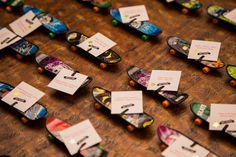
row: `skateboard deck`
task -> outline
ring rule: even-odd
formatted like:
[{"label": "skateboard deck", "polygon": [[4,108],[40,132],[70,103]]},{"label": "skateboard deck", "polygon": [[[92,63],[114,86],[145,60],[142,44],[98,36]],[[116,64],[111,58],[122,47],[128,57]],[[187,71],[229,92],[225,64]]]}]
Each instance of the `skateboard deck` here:
[{"label": "skateboard deck", "polygon": [[22,39],[11,45],[9,47],[16,52],[23,56],[25,56],[32,55],[37,53],[39,49],[37,45],[35,45],[32,43],[22,38]]},{"label": "skateboard deck", "polygon": [[[61,137],[60,136],[59,132],[70,127],[71,127],[71,125],[59,119],[52,117],[48,117],[46,121],[46,128],[47,130],[50,134],[61,142],[64,143]],[[85,157],[106,157],[108,153],[108,152],[101,147],[102,146],[96,145],[84,150],[80,151],[80,154]]]},{"label": "skateboard deck", "polygon": [[[121,61],[121,57],[115,52],[110,49],[110,50],[107,51],[103,53],[97,57],[95,57],[88,52],[86,53],[89,55],[97,59],[99,62],[104,63],[110,65],[115,64]],[[76,47],[76,48],[80,49],[77,45],[83,42],[87,39],[88,39],[88,37],[81,33],[77,32],[71,32],[67,34],[66,38],[69,44],[71,44],[71,45]]]},{"label": "skateboard deck", "polygon": [[[137,83],[146,90],[147,89],[149,78],[150,80],[151,73],[149,72],[134,66],[130,66],[132,67],[129,67],[127,72],[130,79],[136,82]],[[188,94],[179,92],[171,91],[161,91],[156,93],[161,96],[172,103],[173,104],[179,104],[181,103],[188,98]]]},{"label": "skateboard deck", "polygon": [[[191,110],[195,117],[196,116],[198,118],[199,118],[203,121],[209,123],[208,119],[210,115],[210,109],[209,107],[205,105],[200,103],[195,102],[191,104],[190,107]],[[234,132],[224,132],[230,135],[231,136],[236,138],[236,133]],[[200,123],[202,122],[198,123],[198,125],[202,124]],[[195,120],[196,122],[196,119]]]},{"label": "skateboard deck", "polygon": [[175,2],[183,7],[188,9],[191,10],[196,10],[202,7],[203,6],[202,3],[196,0],[175,0]]},{"label": "skateboard deck", "polygon": [[[44,54],[40,54],[36,56],[36,61],[40,67],[41,67],[45,70],[52,74],[56,75],[64,68],[69,70],[73,70],[72,68],[57,58],[54,57],[49,55]],[[92,78],[91,77],[87,77],[87,78],[81,86],[80,88],[87,86],[92,80]]]},{"label": "skateboard deck", "polygon": [[[152,36],[156,36],[160,34],[161,32],[162,34],[162,30],[153,24],[149,22],[146,21],[140,22],[133,21],[133,22],[125,24],[123,25],[126,25],[131,28],[136,30],[141,33],[145,35]],[[110,12],[111,16],[117,21],[119,22],[117,23],[122,23],[121,17],[120,13],[118,9],[111,9]]]},{"label": "skateboard deck", "polygon": [[[46,29],[50,31],[50,33],[52,33],[56,35],[59,34],[63,34],[67,32],[68,30],[67,26],[62,22],[56,18],[40,9],[37,8],[32,6],[26,5],[24,5],[23,8],[23,10],[25,13],[31,10],[37,17]],[[51,37],[53,37],[52,35]]]},{"label": "skateboard deck", "polygon": [[[204,147],[206,150],[207,148],[203,146],[197,142],[193,140],[176,130],[163,125],[159,125],[157,129],[157,134],[161,142],[168,146],[172,145],[176,140],[182,136],[183,136],[189,139],[190,140],[196,145],[196,144],[202,146],[200,147]],[[217,155],[211,151],[209,149],[209,155],[208,153],[207,157],[218,157],[218,155]]]},{"label": "skateboard deck", "polygon": [[[32,121],[40,119],[46,115],[47,111],[47,109],[45,107],[38,103],[35,103],[34,105],[29,108],[26,112],[23,112],[19,110],[14,108],[16,111],[24,117],[31,121]],[[0,97],[1,99],[8,93],[15,88],[9,84],[2,82],[0,82]]]},{"label": "skateboard deck", "polygon": [[[22,0],[0,0],[0,4],[1,2],[4,6],[8,6],[14,8],[12,9],[16,8],[19,8],[23,6],[24,5],[24,1]],[[12,10],[7,10],[10,11]]]},{"label": "skateboard deck", "polygon": [[87,2],[91,4],[96,7],[103,9],[107,9],[111,7],[112,5],[112,0],[81,0],[79,1],[86,2]]},{"label": "skateboard deck", "polygon": [[[186,56],[188,56],[189,51],[190,47],[190,43],[187,41],[178,37],[172,36],[171,36],[167,38],[167,43],[170,48],[175,50],[175,51],[180,53]],[[205,61],[201,60],[201,61],[197,60],[195,60],[203,65],[213,69],[219,69],[225,66],[224,62],[219,59],[216,61]]]},{"label": "skateboard deck", "polygon": [[[119,116],[124,120],[133,126],[138,129],[142,129],[147,127],[151,125],[153,125],[152,124],[154,120],[151,116],[146,113],[143,113],[139,114],[120,114]],[[97,102],[107,109],[110,110],[111,110],[111,92],[100,87],[94,87],[92,93],[95,100]]]},{"label": "skateboard deck", "polygon": [[236,23],[232,21],[224,16],[226,13],[230,11],[231,10],[228,10],[222,7],[215,5],[210,5],[209,7],[208,5],[207,12],[209,16],[210,14],[210,16],[222,21],[227,22],[225,23],[229,23],[235,26],[236,26]]},{"label": "skateboard deck", "polygon": [[236,66],[234,65],[227,65],[226,70],[227,68],[227,73],[232,79],[236,80]]}]

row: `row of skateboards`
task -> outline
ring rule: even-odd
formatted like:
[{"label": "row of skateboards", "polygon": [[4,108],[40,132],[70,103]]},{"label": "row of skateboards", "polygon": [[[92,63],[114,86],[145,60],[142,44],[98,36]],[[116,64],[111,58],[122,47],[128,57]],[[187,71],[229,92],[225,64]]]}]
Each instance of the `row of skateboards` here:
[{"label": "row of skateboards", "polygon": [[[32,10],[37,16],[43,24],[44,27],[49,30],[50,37],[54,37],[59,34],[66,34],[66,39],[71,46],[72,50],[86,51],[81,50],[77,45],[85,41],[88,37],[81,33],[77,32],[71,32],[67,33],[68,29],[65,24],[64,24],[57,19],[41,10],[34,7],[25,5],[21,0],[0,0],[6,7],[8,11],[21,8],[25,12]],[[62,68],[73,69],[62,61],[52,56],[44,54],[38,54],[36,57],[36,61],[39,65],[38,70],[41,73],[46,71],[55,75],[59,73]],[[122,114],[118,115],[128,124],[127,129],[132,132],[135,129],[143,129],[151,125],[154,121],[153,117],[144,112],[141,114]],[[137,85],[146,91],[148,81],[149,81],[151,73],[135,66],[130,66],[127,71],[131,80],[129,83],[132,87]],[[111,108],[111,92],[101,87],[94,87],[92,93],[95,100],[96,101],[95,106],[96,109],[102,109],[109,111]],[[171,104],[176,105],[180,104],[188,98],[188,94],[180,92],[158,91],[159,90],[150,93],[164,99],[162,106],[167,107]],[[161,29],[154,25],[148,22],[133,22],[126,24],[127,26],[137,30],[142,34],[142,39],[146,40],[151,36],[155,36],[161,33]],[[48,117],[46,123],[46,127],[49,133],[48,137],[51,141],[55,138],[62,142],[58,132],[71,126],[71,125],[63,121],[53,117]],[[46,116],[47,110],[42,104],[36,102],[30,109],[25,112],[17,111],[21,117],[22,122],[34,121]],[[22,58],[22,56],[26,56],[36,54],[39,48],[32,43],[22,38],[21,40],[13,44],[9,47],[17,53],[18,58]],[[190,45],[189,41],[176,37],[170,37],[166,39],[170,49],[170,53],[173,54],[179,53],[183,55],[188,56]],[[157,133],[161,141],[168,146],[170,145],[181,136],[186,136],[179,132],[166,126],[158,126]],[[121,61],[121,57],[115,52],[110,49],[97,57],[92,56],[88,51],[86,54],[98,61],[101,68],[105,68],[109,65],[115,64]],[[209,107],[200,103],[192,103],[190,106],[193,113],[196,117],[195,124],[200,125],[203,121],[207,122],[210,111]],[[225,63],[220,60],[214,62],[199,60],[195,60],[204,66],[203,71],[204,73],[208,73],[210,69],[216,69],[224,67]],[[99,156],[106,156],[108,152],[98,145],[79,152],[84,156],[94,156],[95,154]],[[223,15],[227,10],[217,6],[211,6],[207,8],[209,14],[222,20],[229,22]],[[229,82],[232,86],[236,86],[236,66],[232,65],[226,67],[228,75],[233,79]],[[185,9],[193,10],[201,7],[200,3],[195,2],[187,3],[187,1],[180,1],[176,0],[177,3],[183,5]],[[7,93],[13,89],[14,87],[6,83],[0,82],[0,97],[4,97]],[[109,11],[114,18],[112,22],[115,25],[122,22],[120,16],[118,9],[113,9]],[[111,6],[111,3],[100,4],[99,2],[91,1],[89,2],[97,8],[96,10],[108,8]],[[88,77],[80,88],[82,88],[88,85],[92,81],[92,77]],[[231,136],[236,137],[235,132],[227,132]],[[210,153],[209,156],[218,156],[213,153]],[[198,144],[197,142],[193,141],[193,143]]]}]

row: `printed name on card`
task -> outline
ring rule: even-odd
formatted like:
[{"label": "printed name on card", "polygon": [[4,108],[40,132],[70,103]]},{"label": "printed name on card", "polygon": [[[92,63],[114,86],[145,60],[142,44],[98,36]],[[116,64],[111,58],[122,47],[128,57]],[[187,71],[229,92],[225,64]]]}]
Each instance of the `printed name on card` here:
[{"label": "printed name on card", "polygon": [[203,147],[199,145],[193,141],[184,136],[181,136],[177,138],[176,141],[166,148],[162,153],[163,156],[166,157],[207,157],[207,156],[210,152],[206,149]]},{"label": "printed name on card", "polygon": [[77,153],[81,150],[83,150],[101,142],[101,138],[100,137],[94,128],[89,120],[84,120],[84,121],[70,127],[60,132],[59,133],[70,154],[73,155]]},{"label": "printed name on card", "polygon": [[117,44],[105,36],[100,33],[96,33],[96,34],[89,38],[83,42],[77,45],[79,47],[88,52],[94,56],[96,57],[100,55],[110,49]]},{"label": "printed name on card", "polygon": [[84,83],[88,76],[81,74],[75,71],[70,70],[63,68],[54,78],[49,84],[48,87],[64,92],[68,94],[73,95],[81,86]]},{"label": "printed name on card", "polygon": [[2,98],[2,102],[3,101],[11,106],[12,106],[17,109],[23,112],[27,111],[30,107],[34,105],[42,96],[43,98],[44,93],[28,84],[24,82],[22,82],[17,86],[5,96]]},{"label": "printed name on card", "polygon": [[188,59],[195,59],[202,60],[213,61],[217,61],[218,59],[219,54],[220,50],[221,44],[220,42],[209,41],[193,40],[192,41],[189,52],[188,57]]},{"label": "printed name on card", "polygon": [[20,40],[21,38],[6,28],[2,28],[0,31],[0,50],[11,45],[12,44]]},{"label": "printed name on card", "polygon": [[113,91],[111,94],[111,114],[128,114],[139,113],[143,113],[143,102],[142,91]]},{"label": "printed name on card", "polygon": [[123,23],[129,23],[133,21],[148,21],[149,19],[146,8],[144,5],[139,5],[137,6],[125,7],[119,8],[120,16],[121,14],[121,19]]},{"label": "printed name on card", "polygon": [[149,81],[148,84],[147,90],[160,91],[178,91],[179,84],[181,76],[181,71],[162,70],[161,70],[152,70],[151,76]]},{"label": "printed name on card", "polygon": [[22,37],[25,37],[26,36],[35,30],[42,25],[41,23],[36,16],[32,11],[30,11],[28,12],[13,22],[9,25],[14,32],[18,35]]}]

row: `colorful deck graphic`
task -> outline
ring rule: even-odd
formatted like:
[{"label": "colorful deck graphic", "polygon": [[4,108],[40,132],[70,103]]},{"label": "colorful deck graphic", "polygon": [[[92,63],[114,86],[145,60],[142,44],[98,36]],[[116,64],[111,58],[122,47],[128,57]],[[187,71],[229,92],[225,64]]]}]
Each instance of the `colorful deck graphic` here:
[{"label": "colorful deck graphic", "polygon": [[[112,64],[113,64],[117,63],[121,61],[121,57],[118,54],[111,50],[109,50],[96,57],[96,58],[103,63]],[[83,42],[87,39],[88,39],[88,37],[78,32],[71,32],[67,34],[67,40],[70,44],[75,46]]]},{"label": "colorful deck graphic", "polygon": [[43,11],[35,7],[27,5],[24,5],[23,9],[25,13],[31,10],[32,11],[33,11],[36,16],[37,14],[37,17],[46,29],[47,29],[51,32],[57,34],[63,34],[67,32],[68,30],[67,26],[59,20],[56,18],[47,13],[46,13]]},{"label": "colorful deck graphic", "polygon": [[[163,125],[159,125],[157,129],[157,135],[158,135],[160,140],[166,145],[169,146],[175,142],[179,137],[183,136],[188,138],[188,139],[201,146],[200,144],[195,141],[194,141],[186,136],[175,130]],[[212,152],[211,152],[206,156],[209,157],[219,157],[216,155]]]},{"label": "colorful deck graphic", "polygon": [[24,1],[22,0],[0,0],[0,4],[1,3],[7,6],[16,7],[20,7],[24,5]]},{"label": "colorful deck graphic", "polygon": [[[22,112],[16,109],[17,113],[18,112],[30,120],[37,120],[45,116],[47,112],[46,108],[39,104],[40,103],[36,103],[25,112]],[[14,87],[8,84],[1,82],[0,83],[0,98],[2,98],[9,92],[14,89]]]},{"label": "colorful deck graphic", "polygon": [[236,80],[236,66],[234,65],[228,65],[226,69],[227,69],[227,72],[230,77]]},{"label": "colorful deck graphic", "polygon": [[236,26],[236,23],[235,23],[229,19],[225,17],[225,13],[226,14],[230,11],[226,9],[225,9],[222,7],[215,5],[210,5],[209,7],[208,5],[207,11],[210,16],[214,17],[223,21],[231,24],[235,26]]},{"label": "colorful deck graphic", "polygon": [[[141,114],[123,114],[119,115],[120,117],[137,128],[146,128],[146,127],[151,125],[153,122],[154,121],[152,117],[149,115],[145,113]],[[111,92],[99,87],[95,87],[93,90],[93,96],[96,101],[105,107],[109,110],[111,110]]]},{"label": "colorful deck graphic", "polygon": [[202,3],[196,0],[175,0],[175,2],[184,7],[191,10],[196,10],[202,7],[203,6]]},{"label": "colorful deck graphic", "polygon": [[[39,66],[43,68],[49,72],[54,74],[56,75],[64,68],[69,70],[73,70],[72,68],[57,58],[55,58],[55,57],[44,54],[38,54],[40,55],[36,56],[36,61],[39,65]],[[82,86],[81,84],[81,88],[87,86],[92,80],[92,78],[91,77],[87,77],[87,78],[83,84]]]},{"label": "colorful deck graphic", "polygon": [[[176,37],[172,36],[167,38],[167,43],[169,46],[169,47],[186,56],[187,58],[189,51],[190,47],[190,43],[187,41],[183,39]],[[219,59],[216,61],[206,61],[200,60],[202,61],[196,60],[197,61],[206,66],[214,69],[218,69],[221,68],[225,66],[224,62]]]},{"label": "colorful deck graphic", "polygon": [[[151,36],[156,36],[162,32],[162,30],[153,24],[149,22],[145,21],[141,22],[132,21],[134,22],[132,22],[124,25],[128,25],[130,27],[135,29],[144,34]],[[110,15],[111,14],[113,18],[122,23],[121,17],[118,9],[111,9],[110,11]]]},{"label": "colorful deck graphic", "polygon": [[37,46],[22,38],[22,39],[11,45],[10,48],[17,52],[18,53],[24,56],[31,55],[37,53],[39,49],[38,46]]},{"label": "colorful deck graphic", "polygon": [[[63,121],[53,117],[48,117],[46,123],[46,127],[49,133],[53,135],[56,138],[63,143],[63,141],[61,137],[60,136],[59,132],[70,127],[71,127],[71,125]],[[98,145],[99,146],[93,146],[87,149],[80,151],[80,154],[84,156],[85,157],[106,157],[108,153],[107,151],[102,148],[102,147]]]},{"label": "colorful deck graphic", "polygon": [[[148,82],[150,78],[151,73],[149,72],[134,66],[131,66],[128,70],[128,74],[130,78],[146,89],[148,85]],[[179,104],[181,103],[188,98],[188,95],[184,93],[171,91],[159,91],[158,94],[168,100],[172,103],[175,104]]]}]

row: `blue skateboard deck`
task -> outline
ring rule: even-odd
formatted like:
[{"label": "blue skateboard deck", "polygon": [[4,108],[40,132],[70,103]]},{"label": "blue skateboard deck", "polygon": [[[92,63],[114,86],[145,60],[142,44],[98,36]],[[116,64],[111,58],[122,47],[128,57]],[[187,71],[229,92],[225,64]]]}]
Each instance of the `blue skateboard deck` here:
[{"label": "blue skateboard deck", "polygon": [[35,45],[32,43],[31,43],[28,41],[22,38],[22,39],[11,45],[10,44],[10,48],[21,55],[26,56],[32,55],[37,53],[39,49],[37,45]]},{"label": "blue skateboard deck", "polygon": [[[133,21],[133,22],[125,24],[126,25],[134,29],[135,29],[143,34],[150,36],[156,36],[160,34],[161,32],[162,34],[162,30],[153,24],[149,22],[146,21],[140,22]],[[118,9],[112,9],[111,8],[110,13],[113,18],[121,23],[122,23],[121,17]]]},{"label": "blue skateboard deck", "polygon": [[62,22],[56,18],[47,13],[46,13],[42,10],[32,6],[26,5],[24,5],[23,10],[25,13],[31,10],[32,12],[33,10],[34,14],[36,14],[38,18],[45,28],[49,30],[51,33],[58,34],[63,34],[67,32],[68,30],[67,26]]}]

